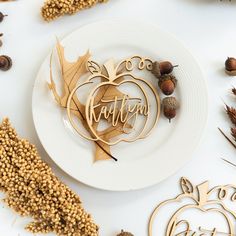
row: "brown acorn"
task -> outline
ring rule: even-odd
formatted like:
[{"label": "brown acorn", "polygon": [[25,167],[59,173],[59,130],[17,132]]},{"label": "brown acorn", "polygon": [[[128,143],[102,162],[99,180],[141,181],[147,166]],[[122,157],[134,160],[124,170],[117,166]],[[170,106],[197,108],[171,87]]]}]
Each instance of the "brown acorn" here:
[{"label": "brown acorn", "polygon": [[8,15],[4,15],[1,11],[0,13],[0,22],[2,22],[5,16],[6,16]]},{"label": "brown acorn", "polygon": [[232,57],[228,57],[226,61],[225,62],[225,70],[228,75],[235,76],[236,74],[236,59]]},{"label": "brown acorn", "polygon": [[157,78],[159,78],[164,75],[169,74],[172,72],[173,72],[174,67],[178,67],[177,66],[173,66],[171,62],[167,61],[160,62],[160,63],[156,61],[153,63],[152,72],[156,77]]},{"label": "brown acorn", "polygon": [[5,71],[9,70],[12,66],[12,60],[9,56],[3,55],[1,55],[0,58],[0,70]]},{"label": "brown acorn", "polygon": [[164,98],[162,102],[163,108],[163,112],[165,117],[169,119],[169,121],[170,123],[172,119],[176,117],[177,111],[178,110],[180,105],[179,104],[179,103],[175,97],[167,97],[165,98]]},{"label": "brown acorn", "polygon": [[123,231],[124,230],[121,230],[121,234],[120,232],[117,236],[134,236],[132,233]]},{"label": "brown acorn", "polygon": [[176,80],[175,76],[171,75],[165,75],[161,76],[158,83],[159,87],[164,94],[168,96],[169,95],[171,95],[174,91],[177,85],[177,78]]},{"label": "brown acorn", "polygon": [[[3,44],[3,43],[1,39],[0,40],[0,48]],[[3,33],[0,33],[0,39],[3,35]]]},{"label": "brown acorn", "polygon": [[161,75],[168,74],[172,73],[175,66],[173,66],[171,62],[167,61],[164,61],[160,63],[160,67]]}]

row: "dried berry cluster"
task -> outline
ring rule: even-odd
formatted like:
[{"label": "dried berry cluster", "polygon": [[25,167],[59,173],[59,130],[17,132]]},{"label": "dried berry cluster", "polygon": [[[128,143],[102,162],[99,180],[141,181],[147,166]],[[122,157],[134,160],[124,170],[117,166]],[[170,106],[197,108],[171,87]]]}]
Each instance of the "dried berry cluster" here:
[{"label": "dried berry cluster", "polygon": [[42,14],[43,18],[47,21],[50,21],[55,19],[63,15],[68,14],[73,14],[79,11],[84,9],[89,8],[98,3],[101,3],[109,1],[107,0],[46,0],[46,1],[43,7],[42,8]]},{"label": "dried berry cluster", "polygon": [[6,192],[5,202],[22,216],[32,216],[35,220],[25,228],[34,233],[41,233],[54,232],[58,235],[75,236],[98,236],[98,228],[92,220],[90,215],[85,212],[81,205],[80,198],[65,185],[59,181],[57,177],[52,172],[51,168],[44,162],[40,158],[34,145],[30,144],[27,140],[21,139],[17,136],[16,132],[11,126],[8,119],[5,119],[0,126],[0,189]]}]

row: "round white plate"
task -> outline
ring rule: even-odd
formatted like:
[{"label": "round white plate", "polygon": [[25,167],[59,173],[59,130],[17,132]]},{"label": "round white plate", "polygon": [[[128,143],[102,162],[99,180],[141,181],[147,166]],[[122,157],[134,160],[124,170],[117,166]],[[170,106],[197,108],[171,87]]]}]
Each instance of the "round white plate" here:
[{"label": "round white plate", "polygon": [[71,129],[65,112],[56,103],[46,84],[49,79],[49,55],[45,60],[40,69],[34,85],[32,105],[34,123],[42,144],[50,156],[60,168],[73,177],[83,183],[100,189],[118,191],[123,191],[139,189],[156,184],[173,174],[185,164],[192,154],[201,137],[207,118],[208,108],[207,103],[207,91],[201,70],[192,56],[179,41],[167,33],[153,26],[141,23],[118,20],[94,23],[78,29],[64,39],[62,43],[65,47],[66,57],[70,60],[75,60],[78,56],[83,54],[89,49],[94,60],[103,63],[109,58],[122,59],[137,54],[157,60],[168,60],[180,66],[173,71],[178,80],[178,84],[175,94],[181,103],[181,107],[176,118],[170,123],[162,116],[153,133],[148,138],[130,144],[124,143],[112,147],[112,153],[119,161],[110,160],[106,161],[94,162],[94,155],[95,145],[91,142],[82,139]]}]

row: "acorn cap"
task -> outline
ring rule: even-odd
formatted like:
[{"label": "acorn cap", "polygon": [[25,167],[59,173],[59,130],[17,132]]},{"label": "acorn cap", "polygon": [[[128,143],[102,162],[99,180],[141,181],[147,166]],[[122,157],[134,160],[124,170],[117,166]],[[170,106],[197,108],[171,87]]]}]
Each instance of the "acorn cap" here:
[{"label": "acorn cap", "polygon": [[152,71],[151,71],[156,78],[160,78],[161,76],[160,66],[159,62],[155,61],[154,63],[153,61],[152,67]]},{"label": "acorn cap", "polygon": [[134,236],[132,233],[123,231],[124,230],[121,230],[121,234],[120,232],[117,236]]},{"label": "acorn cap", "polygon": [[159,78],[159,82],[158,83],[160,87],[161,85],[161,84],[163,81],[170,80],[174,83],[175,87],[177,86],[177,80],[175,76],[166,74],[167,75],[163,75]]},{"label": "acorn cap", "polygon": [[230,75],[231,76],[236,76],[236,70],[229,71],[225,69],[226,74]]},{"label": "acorn cap", "polygon": [[162,104],[164,106],[164,110],[166,108],[175,110],[179,108],[180,106],[180,105],[176,98],[174,97],[167,97],[163,99]]}]

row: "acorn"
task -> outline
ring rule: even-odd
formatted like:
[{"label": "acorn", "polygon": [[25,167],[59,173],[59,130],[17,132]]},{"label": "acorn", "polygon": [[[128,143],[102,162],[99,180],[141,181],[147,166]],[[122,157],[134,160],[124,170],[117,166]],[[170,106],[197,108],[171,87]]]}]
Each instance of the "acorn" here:
[{"label": "acorn", "polygon": [[161,76],[160,66],[159,62],[155,61],[152,65],[152,71],[151,71],[156,78],[160,78]]},{"label": "acorn", "polygon": [[117,236],[135,236],[133,234],[129,232],[125,232],[124,230],[121,230],[121,234],[120,232]]},{"label": "acorn", "polygon": [[227,74],[232,76],[236,76],[236,59],[232,57],[228,57],[226,61],[225,62],[225,70]]},{"label": "acorn", "polygon": [[5,71],[9,70],[12,66],[12,60],[9,56],[3,55],[1,55],[0,58],[0,70]]},{"label": "acorn", "polygon": [[1,11],[0,14],[0,22],[2,22],[3,21],[5,16],[6,16],[8,15],[4,15]]},{"label": "acorn", "polygon": [[160,70],[162,75],[167,74],[169,74],[173,72],[174,67],[175,67],[177,66],[173,66],[171,62],[168,61],[164,61],[160,63]]},{"label": "acorn", "polygon": [[152,72],[155,76],[156,78],[160,78],[162,75],[169,74],[173,72],[174,67],[177,67],[177,65],[175,66],[173,66],[171,62],[167,61],[160,62],[160,63],[156,61],[154,63],[153,61]]},{"label": "acorn", "polygon": [[161,76],[158,83],[159,87],[164,94],[168,96],[169,95],[171,95],[174,91],[177,85],[177,78],[176,80],[175,76],[171,75],[165,75]]},{"label": "acorn", "polygon": [[[2,47],[3,43],[1,39],[0,40],[0,47]],[[0,39],[3,35],[3,33],[0,33]]]},{"label": "acorn", "polygon": [[163,112],[165,117],[169,119],[169,121],[170,123],[172,119],[176,117],[177,111],[179,108],[180,107],[179,103],[175,97],[168,97],[164,98],[162,102],[163,108]]}]

